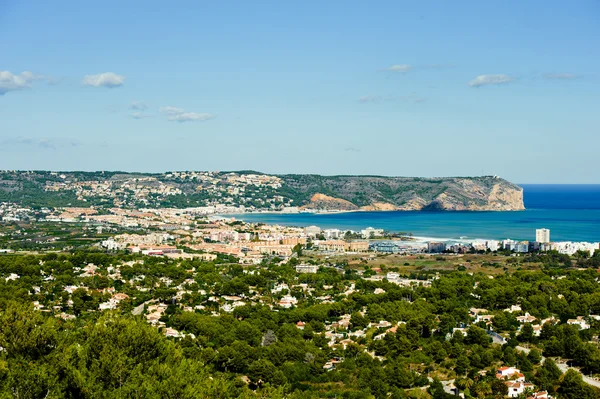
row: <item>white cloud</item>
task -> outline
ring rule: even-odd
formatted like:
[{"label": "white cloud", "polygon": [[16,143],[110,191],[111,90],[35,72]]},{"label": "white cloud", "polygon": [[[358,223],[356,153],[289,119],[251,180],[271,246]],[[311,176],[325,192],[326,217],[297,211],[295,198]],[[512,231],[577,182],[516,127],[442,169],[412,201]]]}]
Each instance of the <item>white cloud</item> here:
[{"label": "white cloud", "polygon": [[144,111],[144,110],[148,109],[148,105],[142,102],[132,101],[129,107],[132,110]]},{"label": "white cloud", "polygon": [[453,64],[432,64],[418,65],[400,64],[396,64],[386,68],[384,68],[384,71],[399,73],[403,73],[404,74],[412,71],[419,70],[439,70],[453,68],[456,66]]},{"label": "white cloud", "polygon": [[136,119],[143,119],[152,117],[152,116],[148,114],[144,114],[143,112],[132,112],[130,115],[131,118]]},{"label": "white cloud", "polygon": [[82,82],[85,85],[95,87],[101,87],[114,88],[119,87],[123,85],[125,81],[125,77],[121,75],[118,75],[112,72],[106,72],[101,74],[91,75],[86,75]]},{"label": "white cloud", "polygon": [[216,118],[216,116],[212,114],[208,113],[203,113],[187,112],[181,108],[166,106],[159,109],[160,112],[166,115],[168,120],[182,123],[192,121],[205,121]]},{"label": "white cloud", "polygon": [[14,74],[8,71],[0,71],[0,95],[3,95],[11,91],[15,91],[30,88],[32,84],[35,80],[43,79],[43,76],[39,75],[36,75],[29,71],[25,71],[20,74]]},{"label": "white cloud", "polygon": [[469,87],[479,87],[487,85],[505,84],[515,81],[514,77],[508,75],[502,74],[495,74],[491,75],[480,75],[475,78],[468,83]]},{"label": "white cloud", "polygon": [[569,80],[578,78],[579,76],[575,74],[569,73],[547,73],[543,75],[544,78],[550,80]]},{"label": "white cloud", "polygon": [[346,147],[344,150],[344,151],[349,152],[353,152],[357,153],[361,152],[361,149],[359,148],[353,147],[349,146],[351,147]]},{"label": "white cloud", "polygon": [[388,71],[393,72],[406,73],[413,69],[414,68],[410,65],[406,64],[395,64],[385,69]]}]

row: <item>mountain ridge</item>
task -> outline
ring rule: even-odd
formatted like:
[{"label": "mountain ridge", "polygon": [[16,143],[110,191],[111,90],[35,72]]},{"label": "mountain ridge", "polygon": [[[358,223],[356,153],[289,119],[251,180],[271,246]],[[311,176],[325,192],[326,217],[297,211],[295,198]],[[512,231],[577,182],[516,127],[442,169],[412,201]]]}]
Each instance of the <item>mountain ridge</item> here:
[{"label": "mountain ridge", "polygon": [[382,211],[399,210],[480,211],[503,210],[524,210],[523,189],[517,185],[496,176],[466,177],[437,177],[433,178],[367,175],[268,174],[248,170],[235,172],[217,172],[183,171],[156,173],[109,171],[90,172],[20,171],[0,171],[0,202],[14,202],[26,205],[47,206],[148,207],[173,207],[178,208],[223,205],[242,207],[248,210],[276,210],[283,211],[295,208],[307,211],[361,210]]}]

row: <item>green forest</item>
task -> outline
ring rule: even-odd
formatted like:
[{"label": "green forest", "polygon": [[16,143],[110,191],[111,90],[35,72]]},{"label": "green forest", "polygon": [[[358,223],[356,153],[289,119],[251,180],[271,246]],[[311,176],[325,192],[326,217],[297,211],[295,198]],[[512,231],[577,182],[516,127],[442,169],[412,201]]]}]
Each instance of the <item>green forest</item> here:
[{"label": "green forest", "polygon": [[[466,398],[501,398],[507,394],[507,385],[496,377],[496,370],[504,365],[518,367],[527,380],[558,398],[587,399],[600,397],[599,391],[584,382],[578,370],[561,371],[557,364],[567,359],[585,375],[600,374],[599,321],[591,319],[588,330],[566,323],[577,316],[600,315],[600,288],[597,271],[549,267],[539,271],[516,271],[494,277],[456,271],[443,273],[429,286],[402,287],[387,281],[366,281],[356,270],[321,267],[316,274],[297,275],[291,264],[282,264],[276,259],[246,269],[235,263],[236,259],[222,256],[212,262],[93,252],[62,254],[0,256],[0,397],[37,398],[391,398],[452,398],[443,386],[450,380]],[[166,308],[158,327],[150,325],[142,314],[134,314],[137,306],[147,307],[149,303],[164,303]],[[544,324],[538,337],[529,323],[520,324],[516,316],[525,312],[540,320],[555,316],[556,322]],[[98,311],[99,304],[107,300],[116,291],[129,296],[114,310]],[[231,296],[256,299],[229,312],[222,311],[222,299]],[[493,317],[491,323],[474,321],[470,308],[485,308]],[[281,296],[290,294],[298,300],[291,308],[276,307]],[[97,266],[95,275],[82,277],[81,269],[90,264]],[[506,338],[504,344],[494,343],[488,329]],[[166,337],[167,328],[182,332],[185,337]],[[505,309],[518,303],[523,312],[513,314]],[[315,290],[311,296],[296,286],[300,283]],[[289,289],[274,293],[273,286],[285,283]],[[331,333],[347,338],[331,345]],[[328,295],[333,303],[322,303],[321,295]],[[343,315],[350,315],[349,325],[342,325]],[[185,284],[185,294],[177,295],[180,284]],[[355,288],[353,294],[342,294],[351,285]],[[389,329],[379,323],[383,320],[396,327]],[[114,278],[114,269],[119,268],[121,278]],[[66,287],[79,287],[68,293]]]}]

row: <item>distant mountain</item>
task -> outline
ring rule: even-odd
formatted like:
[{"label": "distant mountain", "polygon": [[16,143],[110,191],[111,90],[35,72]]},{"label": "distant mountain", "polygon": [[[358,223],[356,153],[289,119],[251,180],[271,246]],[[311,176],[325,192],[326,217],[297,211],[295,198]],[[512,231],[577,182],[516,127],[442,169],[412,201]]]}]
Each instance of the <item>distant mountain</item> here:
[{"label": "distant mountain", "polygon": [[469,210],[476,211],[499,210],[524,210],[522,188],[501,178],[489,176],[477,177],[422,178],[371,176],[270,175],[252,171],[230,172],[173,172],[158,174],[115,172],[0,171],[0,202],[13,202],[28,206],[49,207],[82,206],[138,208],[143,207],[193,207],[217,205],[227,205],[259,210],[290,210],[295,208],[307,210]]},{"label": "distant mountain", "polygon": [[298,198],[307,208],[327,209],[330,203],[332,208],[372,210],[474,210],[478,211],[491,210],[524,210],[523,189],[516,185],[498,177],[470,177],[424,178],[369,176],[329,176],[307,175],[280,175],[291,192],[301,193]]}]

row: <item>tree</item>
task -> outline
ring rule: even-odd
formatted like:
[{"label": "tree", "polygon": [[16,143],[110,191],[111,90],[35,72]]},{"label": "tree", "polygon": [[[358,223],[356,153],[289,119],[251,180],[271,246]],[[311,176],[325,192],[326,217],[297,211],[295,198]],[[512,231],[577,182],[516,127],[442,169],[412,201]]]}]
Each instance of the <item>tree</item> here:
[{"label": "tree", "polygon": [[598,397],[594,391],[594,389],[588,385],[584,383],[580,374],[576,371],[570,368],[565,374],[562,380],[558,391],[563,398],[568,399],[594,399]]},{"label": "tree", "polygon": [[264,359],[260,359],[253,362],[249,367],[248,372],[248,376],[253,383],[260,386],[265,383],[271,383],[275,385],[281,385],[285,383],[285,377],[282,371],[277,369],[269,360]]},{"label": "tree", "polygon": [[536,349],[531,349],[527,356],[528,358],[531,362],[532,363],[536,365],[539,364],[542,359],[541,353]]},{"label": "tree", "polygon": [[464,343],[473,345],[476,344],[480,345],[483,347],[488,347],[491,341],[491,339],[484,329],[471,325],[467,331],[467,336]]},{"label": "tree", "polygon": [[455,384],[457,388],[463,391],[468,390],[473,386],[474,382],[473,380],[467,377],[463,377],[465,378],[459,378],[455,380]]},{"label": "tree", "polygon": [[50,353],[57,344],[58,336],[57,332],[58,328],[58,324],[56,319],[52,317],[45,317],[41,313],[33,311],[32,307],[19,304],[15,302],[9,302],[6,309],[0,315],[0,345],[9,356],[18,356],[35,360]]},{"label": "tree", "polygon": [[298,257],[301,257],[302,255],[302,251],[303,247],[302,244],[298,243],[293,247],[292,252],[296,253]]},{"label": "tree", "polygon": [[484,381],[479,381],[473,388],[473,390],[476,394],[478,398],[484,398],[486,397],[492,393],[492,390],[491,385]]},{"label": "tree", "polygon": [[270,345],[278,341],[278,339],[275,333],[271,330],[267,330],[265,334],[264,334],[261,342],[261,346],[265,347]]},{"label": "tree", "polygon": [[554,361],[555,360],[549,359],[545,359],[541,369],[543,369],[548,372],[548,374],[552,380],[557,380],[562,376],[562,372],[561,371]]},{"label": "tree", "polygon": [[491,384],[491,386],[492,394],[497,396],[504,397],[509,394],[508,393],[508,387],[505,383],[504,381],[498,379],[494,379]]},{"label": "tree", "polygon": [[534,336],[534,331],[532,326],[531,323],[524,323],[522,327],[518,339],[522,342],[530,342],[533,340]]},{"label": "tree", "polygon": [[352,324],[352,328],[357,329],[361,329],[366,328],[370,321],[358,312],[354,312],[351,316],[350,323]]}]

